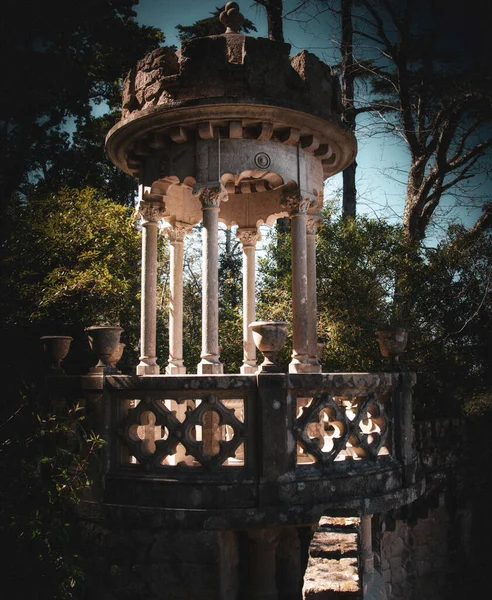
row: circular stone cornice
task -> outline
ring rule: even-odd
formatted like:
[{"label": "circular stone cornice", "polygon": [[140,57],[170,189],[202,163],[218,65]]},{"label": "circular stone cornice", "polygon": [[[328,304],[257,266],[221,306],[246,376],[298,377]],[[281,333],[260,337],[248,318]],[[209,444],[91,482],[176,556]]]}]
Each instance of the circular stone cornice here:
[{"label": "circular stone cornice", "polygon": [[[292,109],[262,104],[230,103],[221,103],[214,104],[202,104],[190,106],[182,106],[172,109],[168,107],[152,107],[131,115],[117,123],[108,133],[106,139],[106,150],[111,160],[118,168],[131,175],[138,174],[138,160],[143,160],[157,149],[166,145],[161,141],[168,137],[177,143],[186,141],[188,132],[200,129],[209,130],[205,136],[200,131],[198,136],[205,140],[214,137],[214,127],[229,125],[232,133],[231,124],[235,126],[235,132],[229,136],[237,139],[243,137],[243,131],[260,127],[260,132],[255,138],[259,140],[271,139],[294,146],[299,142],[302,150],[312,153],[320,159],[323,165],[323,173],[325,178],[340,172],[354,161],[357,151],[357,143],[354,135],[333,121]],[[266,137],[261,133],[266,130]]]}]

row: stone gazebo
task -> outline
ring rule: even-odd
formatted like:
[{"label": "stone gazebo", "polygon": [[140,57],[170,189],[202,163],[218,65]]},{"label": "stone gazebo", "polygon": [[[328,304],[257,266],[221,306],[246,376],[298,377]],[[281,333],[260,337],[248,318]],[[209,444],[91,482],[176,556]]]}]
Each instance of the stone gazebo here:
[{"label": "stone gazebo", "polygon": [[140,214],[143,220],[142,357],[136,372],[141,375],[157,374],[155,339],[155,295],[157,220],[165,218],[171,246],[170,356],[166,374],[184,374],[182,358],[182,241],[193,225],[203,220],[203,324],[201,361],[196,372],[203,374],[222,374],[218,343],[218,222],[237,227],[243,250],[244,272],[244,362],[241,373],[256,373],[256,356],[249,325],[254,320],[255,250],[260,224],[273,224],[278,217],[290,216],[292,225],[293,283],[293,352],[290,373],[320,372],[317,360],[315,254],[315,231],[320,212],[324,179],[344,169],[356,156],[355,138],[340,126],[340,87],[330,68],[305,50],[289,60],[290,45],[238,34],[235,30],[243,18],[234,7],[220,17],[227,28],[226,34],[191,40],[177,52],[161,47],[140,61],[125,81],[122,119],[107,136],[107,150],[113,162],[121,169],[140,178]]},{"label": "stone gazebo", "polygon": [[[136,376],[117,374],[107,349],[106,368],[95,366],[87,376],[66,376],[58,372],[49,378],[52,394],[84,402],[94,427],[107,442],[95,469],[92,491],[77,508],[94,557],[93,598],[122,600],[129,597],[150,599],[291,600],[302,598],[303,577],[312,530],[323,515],[361,515],[364,583],[374,574],[371,541],[371,515],[410,503],[424,491],[414,452],[412,417],[413,374],[394,370],[381,373],[322,373],[317,360],[315,238],[320,215],[324,179],[344,169],[356,156],[356,139],[340,125],[340,85],[328,66],[306,51],[289,59],[290,45],[236,33],[242,18],[235,3],[229,3],[221,16],[226,33],[185,42],[179,51],[160,47],[140,61],[125,81],[122,119],[107,135],[107,151],[115,165],[140,179],[139,212],[143,222],[142,275],[141,354]],[[288,373],[257,373],[255,349],[249,325],[255,318],[255,252],[259,226],[288,215],[291,219],[293,286],[293,351]],[[218,225],[235,226],[243,248],[244,362],[238,375],[223,375],[218,346]],[[203,315],[202,351],[196,374],[186,374],[182,354],[182,281],[184,236],[203,220]],[[162,376],[156,361],[156,259],[158,224],[163,219],[171,245],[170,358]]]}]

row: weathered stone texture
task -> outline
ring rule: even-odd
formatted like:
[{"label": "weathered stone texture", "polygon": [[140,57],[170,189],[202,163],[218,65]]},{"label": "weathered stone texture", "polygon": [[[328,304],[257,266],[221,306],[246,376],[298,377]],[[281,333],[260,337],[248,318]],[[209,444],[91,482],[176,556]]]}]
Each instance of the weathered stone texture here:
[{"label": "weathered stone texture", "polygon": [[413,525],[405,521],[396,520],[395,531],[384,531],[381,541],[381,565],[382,575],[388,600],[442,600],[448,597],[450,580],[449,576],[452,571],[449,556],[451,549],[448,542],[450,523],[449,511],[444,507],[439,507],[432,510],[427,518],[418,520]]},{"label": "weathered stone texture", "polygon": [[304,578],[303,595],[304,600],[313,600],[358,599],[362,598],[359,580],[357,552],[357,534],[356,525],[360,519],[356,518],[351,519],[323,517],[320,521],[319,526],[313,537],[309,549],[309,559]]},{"label": "weathered stone texture", "polygon": [[180,51],[176,52],[170,48],[159,48],[142,59],[126,78],[123,90],[123,119],[135,112],[158,106],[171,108],[200,101],[205,98],[209,102],[221,103],[246,101],[250,103],[269,104],[295,109],[339,122],[341,92],[338,79],[332,75],[331,69],[314,55],[305,51],[290,59],[290,45],[265,39],[234,34],[205,37],[184,42]]},{"label": "weathered stone texture", "polygon": [[99,524],[86,522],[83,527],[86,546],[91,549],[92,573],[97,575],[91,582],[88,596],[93,600],[187,600],[191,598],[213,600],[237,597],[238,583],[237,565],[238,561],[237,541],[234,532],[217,532],[123,527],[111,528]]}]

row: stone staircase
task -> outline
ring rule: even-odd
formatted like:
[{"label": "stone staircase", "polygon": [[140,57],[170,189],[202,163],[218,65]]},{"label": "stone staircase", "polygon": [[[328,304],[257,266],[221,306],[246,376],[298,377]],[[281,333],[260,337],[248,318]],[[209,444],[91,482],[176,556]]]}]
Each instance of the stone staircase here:
[{"label": "stone staircase", "polygon": [[310,545],[310,556],[304,579],[303,596],[304,600],[362,600],[362,593],[359,578],[357,552],[359,517],[344,518],[322,517],[317,530]]}]

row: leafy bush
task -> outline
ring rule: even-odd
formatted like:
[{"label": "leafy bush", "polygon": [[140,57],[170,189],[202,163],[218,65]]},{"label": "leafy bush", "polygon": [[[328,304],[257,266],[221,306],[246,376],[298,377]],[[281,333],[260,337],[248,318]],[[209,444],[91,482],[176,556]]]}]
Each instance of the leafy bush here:
[{"label": "leafy bush", "polygon": [[80,406],[58,406],[57,416],[51,413],[47,399],[30,389],[25,396],[22,404],[10,417],[0,424],[0,472],[2,483],[0,490],[0,537],[8,550],[1,560],[2,584],[13,600],[29,598],[48,600],[79,598],[83,588],[84,576],[84,561],[81,555],[81,545],[72,508],[79,501],[80,493],[90,485],[88,470],[90,459],[103,444],[101,438],[84,429],[84,413]]}]

